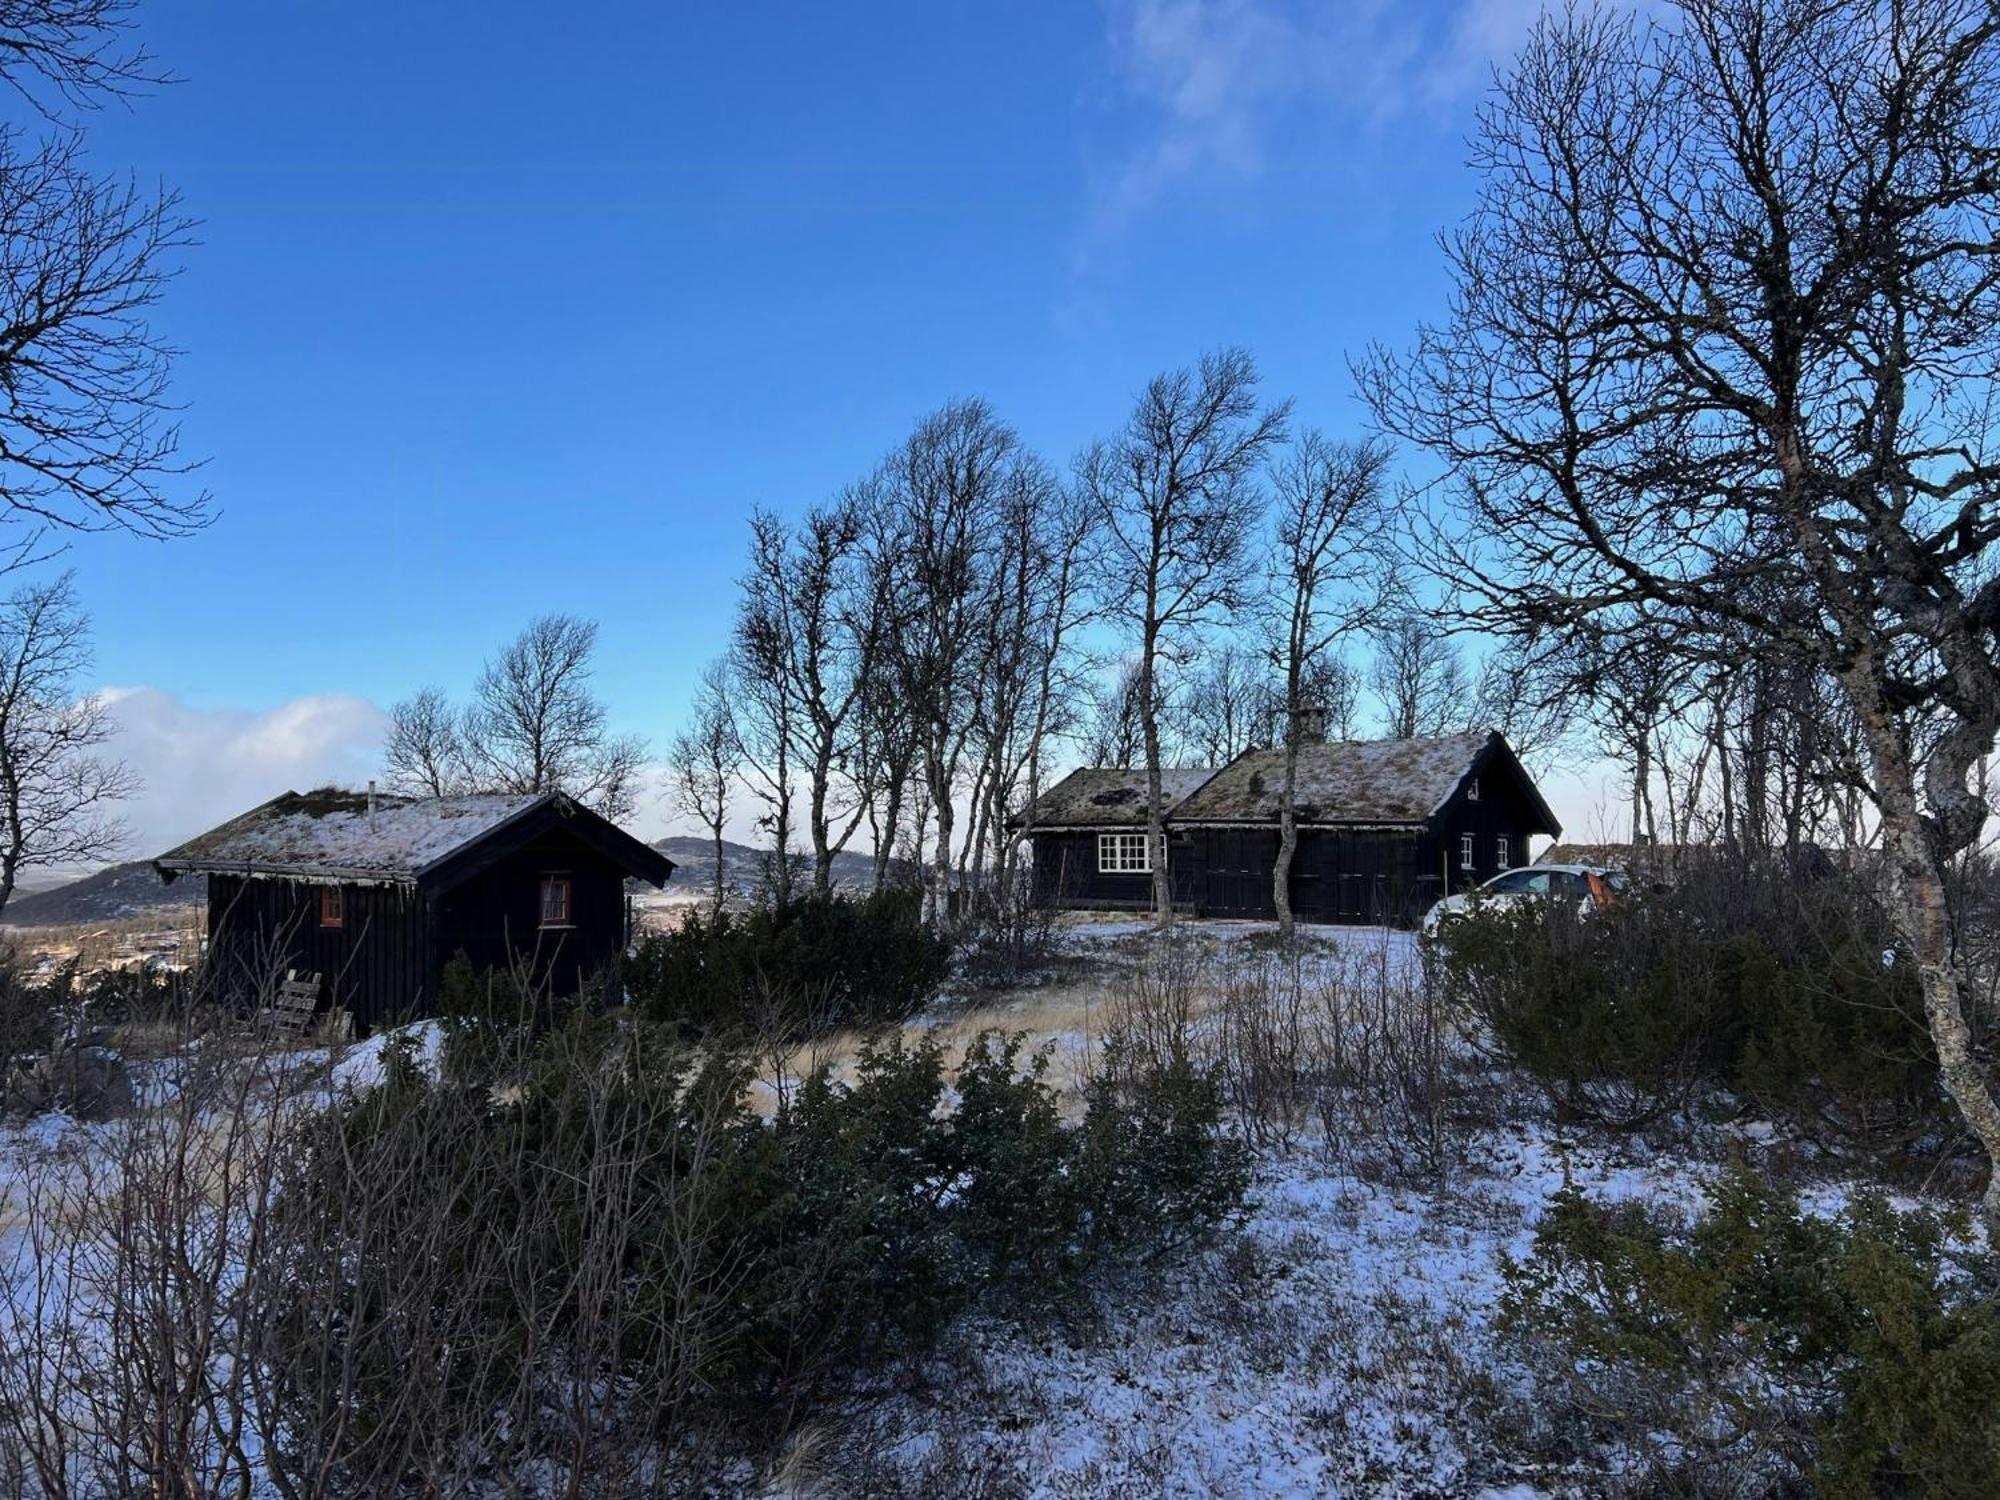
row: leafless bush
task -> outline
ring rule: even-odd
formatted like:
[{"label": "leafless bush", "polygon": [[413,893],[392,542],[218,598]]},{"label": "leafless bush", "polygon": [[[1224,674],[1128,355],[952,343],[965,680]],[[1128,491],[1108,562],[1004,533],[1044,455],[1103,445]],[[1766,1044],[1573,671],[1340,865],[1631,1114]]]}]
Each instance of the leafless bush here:
[{"label": "leafless bush", "polygon": [[1465,1044],[1455,1011],[1446,1001],[1442,975],[1389,949],[1363,954],[1298,944],[1260,952],[1239,946],[1212,956],[1179,937],[1151,945],[1113,1002],[1110,1029],[1130,1065],[1143,1066],[1183,1056],[1214,1077],[1241,1131],[1256,1147],[1289,1151],[1314,1131],[1330,1156],[1357,1170],[1442,1181],[1457,1159],[1464,1121],[1474,1113],[1477,1058]]},{"label": "leafless bush", "polygon": [[1200,996],[1213,978],[1196,945],[1175,933],[1149,942],[1128,981],[1113,997],[1106,1037],[1115,1043],[1113,1065],[1136,1073],[1183,1059],[1213,1061],[1196,1033]]},{"label": "leafless bush", "polygon": [[1352,1165],[1443,1182],[1455,1160],[1460,1136],[1454,1121],[1467,1105],[1468,1059],[1439,978],[1428,963],[1416,969],[1384,951],[1360,956],[1345,955],[1322,966],[1316,992],[1314,1053],[1324,1068],[1316,1080],[1317,1109],[1328,1150]]},{"label": "leafless bush", "polygon": [[257,1431],[251,1397],[256,1318],[246,1316],[244,1272],[259,1259],[282,1165],[286,1112],[276,1104],[300,1084],[292,1058],[268,1048],[233,1048],[225,1035],[189,1031],[171,1087],[156,1089],[148,1107],[65,1150],[28,1155],[12,1173],[17,1233],[0,1271],[0,1439],[17,1454],[19,1493],[55,1500],[134,1493],[187,1497],[250,1493],[256,1470]]},{"label": "leafless bush", "polygon": [[[137,1115],[15,1163],[0,1295],[0,1474],[7,1493],[41,1500],[277,1494],[289,1500],[410,1493],[436,1497],[495,1492],[613,1498],[682,1492],[712,1456],[690,1407],[717,1339],[731,1279],[725,1222],[705,1171],[729,1112],[701,1094],[691,1060],[631,1030],[570,1031],[484,1050],[487,1079],[477,1086],[419,1086],[426,1107],[408,1109],[410,1057],[388,1056],[385,1083],[360,1099],[341,1088],[338,1054],[191,1023]],[[507,1127],[507,1099],[531,1068],[559,1140]],[[632,1273],[643,1196],[648,1276]]]},{"label": "leafless bush", "polygon": [[1213,1058],[1225,1097],[1238,1114],[1253,1145],[1288,1150],[1313,1118],[1317,1072],[1314,976],[1299,950],[1227,966],[1218,976],[1218,992],[1214,1011]]},{"label": "leafless bush", "polygon": [[1054,962],[1061,950],[1059,913],[1053,905],[1034,900],[1031,870],[1017,864],[1005,877],[995,875],[991,892],[974,907],[974,915],[961,934],[961,968],[966,977],[981,986],[1015,983]]}]

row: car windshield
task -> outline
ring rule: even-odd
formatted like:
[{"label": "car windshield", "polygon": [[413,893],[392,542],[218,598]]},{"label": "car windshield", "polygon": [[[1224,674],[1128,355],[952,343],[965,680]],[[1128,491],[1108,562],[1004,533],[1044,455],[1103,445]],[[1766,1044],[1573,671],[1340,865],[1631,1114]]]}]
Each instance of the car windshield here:
[{"label": "car windshield", "polygon": [[1483,888],[1488,894],[1504,894],[1545,893],[1549,886],[1547,872],[1523,869],[1503,873],[1488,881]]}]

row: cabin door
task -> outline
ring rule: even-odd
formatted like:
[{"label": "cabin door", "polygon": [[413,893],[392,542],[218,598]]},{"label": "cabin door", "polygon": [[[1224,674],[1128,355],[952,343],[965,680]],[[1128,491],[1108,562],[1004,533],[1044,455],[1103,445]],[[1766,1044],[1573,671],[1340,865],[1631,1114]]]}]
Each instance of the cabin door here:
[{"label": "cabin door", "polygon": [[1352,833],[1342,832],[1334,837],[1335,849],[1334,863],[1337,891],[1337,914],[1342,921],[1359,921],[1366,916],[1371,893],[1372,872],[1363,856],[1362,841]]},{"label": "cabin door", "polygon": [[1276,850],[1276,837],[1260,830],[1222,829],[1210,831],[1204,909],[1207,915],[1229,917],[1271,916],[1271,882]]}]

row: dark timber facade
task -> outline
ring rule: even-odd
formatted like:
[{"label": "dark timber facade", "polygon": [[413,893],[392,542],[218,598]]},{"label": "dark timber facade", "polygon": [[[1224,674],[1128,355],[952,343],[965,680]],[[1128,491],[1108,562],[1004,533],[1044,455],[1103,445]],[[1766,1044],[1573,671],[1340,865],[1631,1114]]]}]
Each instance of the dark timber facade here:
[{"label": "dark timber facade", "polygon": [[328,790],[285,794],[160,857],[154,864],[165,881],[195,871],[209,875],[207,964],[225,987],[254,992],[289,970],[319,976],[322,1006],[347,1010],[360,1030],[434,1013],[443,964],[463,953],[478,971],[524,962],[555,995],[570,994],[617,961],[629,938],[624,883],[629,876],[660,886],[670,877],[673,862],[561,793],[404,799]]},{"label": "dark timber facade", "polygon": [[[1311,922],[1408,925],[1437,900],[1528,861],[1531,837],[1558,835],[1560,827],[1502,735],[1489,732],[1414,740],[1300,744],[1295,803],[1298,839],[1289,879],[1294,915]],[[1219,770],[1176,770],[1162,776],[1167,811],[1165,848],[1178,909],[1201,917],[1271,918],[1284,773],[1283,750],[1249,751]],[[1017,824],[1031,843],[1037,900],[1045,905],[1086,909],[1151,909],[1150,856],[1144,846],[1145,772],[1093,769],[1076,772],[1044,794]]]}]

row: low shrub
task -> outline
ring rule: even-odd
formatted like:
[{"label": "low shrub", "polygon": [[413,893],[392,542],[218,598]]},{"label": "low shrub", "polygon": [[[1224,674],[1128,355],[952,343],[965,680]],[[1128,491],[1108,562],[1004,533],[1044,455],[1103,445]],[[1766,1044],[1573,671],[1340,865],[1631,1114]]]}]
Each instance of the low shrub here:
[{"label": "low shrub", "polygon": [[964,1053],[952,1091],[936,1042],[891,1040],[862,1048],[846,1082],[819,1068],[765,1117],[751,1108],[748,1068],[723,1047],[685,1045],[674,1028],[579,1012],[551,1032],[500,1031],[469,1067],[435,1080],[392,1056],[383,1086],[323,1114],[306,1134],[284,1195],[282,1272],[262,1293],[283,1304],[274,1387],[286,1408],[327,1413],[314,1427],[369,1451],[296,1456],[355,1476],[449,1464],[476,1452],[491,1473],[525,1473],[571,1453],[640,1450],[658,1434],[724,1434],[733,1449],[775,1442],[822,1403],[869,1393],[878,1374],[925,1355],[968,1306],[989,1298],[1024,1315],[1076,1293],[1096,1267],[1150,1257],[1215,1227],[1238,1206],[1247,1180],[1242,1155],[1220,1134],[1217,1093],[1191,1069],[1141,1070],[1092,1084],[1082,1125],[1065,1125],[1041,1055],[1023,1056],[1020,1039],[982,1034]]},{"label": "low shrub", "polygon": [[677,930],[647,935],[624,965],[625,989],[650,1019],[673,1024],[692,1035],[724,1034],[752,1023],[793,1033],[844,1026],[887,1024],[906,1019],[936,994],[949,969],[950,949],[922,920],[921,892],[894,889],[859,897],[810,898],[759,907],[745,914],[691,912]]},{"label": "low shrub", "polygon": [[1639,1126],[1686,1105],[1697,1092],[1727,1089],[1746,1106],[1785,1120],[1830,1148],[1883,1153],[1951,1135],[1913,964],[1898,960],[1892,932],[1877,902],[1853,880],[1835,875],[1803,880],[1778,867],[1717,864],[1685,869],[1672,887],[1635,893],[1601,912],[1582,912],[1562,901],[1504,908],[1445,924],[1436,947],[1452,987],[1502,1053],[1535,1079],[1563,1113],[1616,1126]]},{"label": "low shrub", "polygon": [[[52,1043],[55,1031],[53,1012],[46,989],[30,983],[20,970],[16,955],[10,950],[0,950],[0,1090],[4,1090],[11,1067],[18,1058],[47,1051]],[[0,1093],[0,1108],[7,1107],[7,1099]]]},{"label": "low shrub", "polygon": [[1625,1127],[1641,1125],[1683,1105],[1708,1072],[1717,1024],[1711,953],[1705,939],[1678,940],[1673,931],[1678,915],[1666,900],[1637,897],[1588,918],[1566,903],[1522,904],[1448,922],[1438,936],[1449,988],[1471,1010],[1506,1056],[1526,1070],[1563,1114]]},{"label": "low shrub", "polygon": [[1725,939],[1717,953],[1717,1005],[1731,1023],[1719,1069],[1727,1085],[1758,1109],[1789,1120],[1827,1145],[1893,1149],[1952,1132],[1952,1120],[1941,1087],[1914,963],[1899,961],[1881,934],[1856,930],[1824,899],[1803,903],[1801,939],[1788,954],[1755,933]]},{"label": "low shrub", "polygon": [[1540,1223],[1529,1259],[1509,1265],[1500,1323],[1536,1372],[1545,1411],[1559,1406],[1589,1442],[1615,1451],[1642,1492],[1985,1497],[2000,1469],[2000,1271],[1991,1258],[1954,1255],[1969,1226],[1926,1210],[1900,1212],[1875,1197],[1859,1197],[1833,1218],[1814,1217],[1738,1163],[1691,1228],[1665,1222],[1636,1205],[1600,1206],[1571,1189],[1558,1196]]}]

